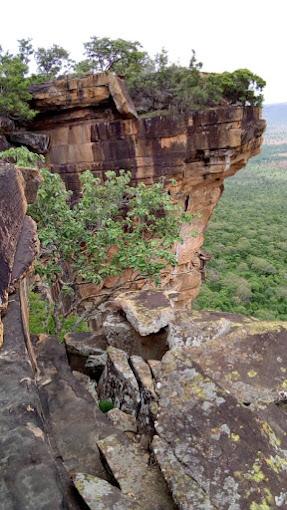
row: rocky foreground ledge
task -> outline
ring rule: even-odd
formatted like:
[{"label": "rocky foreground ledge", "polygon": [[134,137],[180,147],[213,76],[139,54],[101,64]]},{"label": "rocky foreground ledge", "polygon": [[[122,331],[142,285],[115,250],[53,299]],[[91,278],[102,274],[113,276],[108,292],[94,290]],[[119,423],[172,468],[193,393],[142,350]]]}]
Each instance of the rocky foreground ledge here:
[{"label": "rocky foreground ledge", "polygon": [[[192,509],[253,510],[287,508],[286,479],[287,462],[286,427],[286,357],[287,323],[258,321],[235,315],[210,312],[177,315],[158,339],[166,354],[155,351],[156,337],[146,343],[123,317],[113,313],[107,315],[102,332],[97,334],[68,335],[65,344],[50,336],[40,336],[28,355],[25,346],[25,303],[22,281],[20,296],[13,294],[4,322],[5,329],[4,342],[0,357],[1,398],[0,417],[1,480],[0,489],[1,508],[8,510],[90,509],[95,510],[188,510]],[[113,408],[104,415],[98,406],[113,401]]]},{"label": "rocky foreground ledge", "polygon": [[[0,352],[0,441],[1,463],[0,500],[2,510],[108,510],[188,510],[192,509],[255,510],[286,508],[287,433],[286,420],[287,398],[286,358],[287,323],[263,322],[230,314],[170,312],[163,296],[130,294],[129,300],[121,298],[120,303],[126,314],[115,310],[107,309],[102,328],[96,333],[66,336],[65,345],[53,337],[41,336],[31,341],[28,328],[27,287],[25,278],[30,269],[36,248],[34,229],[27,229],[25,180],[21,173],[10,165],[0,168],[11,202],[17,198],[17,214],[1,199],[0,206],[2,217],[10,211],[2,228],[1,261],[6,281],[2,280],[3,305],[9,295],[9,304],[4,317],[4,342]],[[111,403],[113,408],[104,414],[99,408]]]}]

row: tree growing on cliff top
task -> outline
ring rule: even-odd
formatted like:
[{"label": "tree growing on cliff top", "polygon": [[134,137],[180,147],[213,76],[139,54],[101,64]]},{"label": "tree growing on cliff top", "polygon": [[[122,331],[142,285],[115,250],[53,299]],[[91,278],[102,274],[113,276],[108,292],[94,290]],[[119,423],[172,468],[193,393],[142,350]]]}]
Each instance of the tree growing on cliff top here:
[{"label": "tree growing on cliff top", "polygon": [[62,47],[54,43],[50,48],[45,48],[41,47],[37,49],[34,53],[37,66],[37,71],[40,76],[44,79],[53,79],[60,75],[65,75],[71,73],[74,67],[74,62],[70,59],[69,52]]},{"label": "tree growing on cliff top", "polygon": [[147,68],[152,65],[152,61],[147,52],[143,50],[142,45],[137,41],[129,41],[122,39],[111,39],[106,37],[102,38],[95,36],[93,36],[88,42],[84,43],[84,52],[90,64],[92,71],[98,72],[113,71],[119,75],[128,76],[135,74],[139,74],[142,70]]},{"label": "tree growing on cliff top", "polygon": [[[227,104],[240,105],[261,105],[263,100],[262,91],[265,85],[265,81],[250,71],[245,69],[222,73],[201,73],[202,63],[198,61],[194,49],[188,66],[181,66],[169,62],[168,54],[164,49],[152,59],[138,41],[128,41],[121,39],[101,38],[94,36],[84,44],[85,60],[75,63],[67,50],[56,44],[48,48],[34,49],[31,39],[20,39],[18,53],[14,54],[0,52],[0,113],[21,119],[31,119],[34,114],[29,105],[30,98],[29,87],[33,82],[39,82],[69,75],[80,76],[93,72],[112,71],[125,78],[131,95],[140,114],[169,113],[185,113],[191,110]],[[29,65],[31,61],[37,64],[37,73],[29,76]]]}]

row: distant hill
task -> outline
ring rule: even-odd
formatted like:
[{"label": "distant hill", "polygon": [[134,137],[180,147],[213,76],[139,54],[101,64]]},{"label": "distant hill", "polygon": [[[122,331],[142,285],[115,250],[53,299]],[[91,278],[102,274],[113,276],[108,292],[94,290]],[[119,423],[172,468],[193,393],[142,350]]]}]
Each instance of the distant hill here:
[{"label": "distant hill", "polygon": [[275,104],[265,105],[263,109],[263,117],[267,120],[267,124],[271,126],[279,126],[286,125],[287,123],[287,102],[285,103],[281,103]]},{"label": "distant hill", "polygon": [[265,105],[263,109],[263,117],[267,122],[267,128],[265,133],[264,140],[265,144],[270,145],[279,145],[287,143],[287,103],[279,103],[275,104]]}]

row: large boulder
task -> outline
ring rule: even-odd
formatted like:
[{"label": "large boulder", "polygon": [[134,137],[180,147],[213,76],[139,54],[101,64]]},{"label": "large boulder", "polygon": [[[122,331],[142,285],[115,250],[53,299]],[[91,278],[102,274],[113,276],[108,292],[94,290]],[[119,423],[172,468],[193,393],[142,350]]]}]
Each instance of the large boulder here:
[{"label": "large boulder", "polygon": [[188,325],[186,316],[180,342],[180,330],[176,332],[177,344],[162,358],[160,374],[156,387],[159,398],[159,409],[155,423],[156,434],[153,440],[153,449],[178,507],[183,510],[191,508],[250,509],[286,507],[287,503],[287,494],[284,488],[287,467],[286,410],[287,393],[286,364],[287,324],[283,322],[263,322],[234,315],[212,312],[196,313]]}]

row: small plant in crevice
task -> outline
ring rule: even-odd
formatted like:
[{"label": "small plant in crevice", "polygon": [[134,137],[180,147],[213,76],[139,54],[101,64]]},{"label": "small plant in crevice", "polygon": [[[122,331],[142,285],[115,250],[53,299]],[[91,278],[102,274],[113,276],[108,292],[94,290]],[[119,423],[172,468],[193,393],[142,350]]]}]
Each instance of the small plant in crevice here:
[{"label": "small plant in crevice", "polygon": [[104,399],[99,401],[99,409],[104,413],[106,413],[114,408],[114,405],[111,399]]}]

